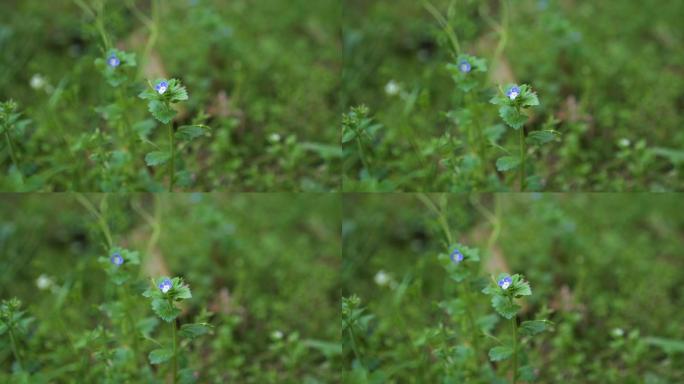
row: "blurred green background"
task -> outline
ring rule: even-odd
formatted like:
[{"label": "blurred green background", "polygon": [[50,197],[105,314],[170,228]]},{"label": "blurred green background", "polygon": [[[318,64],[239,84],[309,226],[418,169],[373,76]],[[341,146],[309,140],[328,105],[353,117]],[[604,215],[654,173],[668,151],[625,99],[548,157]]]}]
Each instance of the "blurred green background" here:
[{"label": "blurred green background", "polygon": [[[448,200],[448,220],[456,242],[480,249],[484,277],[504,272],[523,274],[531,283],[533,294],[526,302],[521,320],[528,320],[545,308],[551,309],[550,319],[556,323],[555,332],[539,336],[542,341],[531,345],[531,362],[539,371],[539,383],[674,383],[684,380],[684,218],[684,198],[675,194],[505,194],[470,196],[465,194],[435,195],[430,198]],[[463,342],[459,334],[459,317],[448,315],[440,304],[461,297],[458,284],[449,279],[436,255],[446,252],[445,239],[434,215],[412,194],[377,195],[349,194],[344,197],[342,287],[343,296],[358,295],[372,318],[359,346],[370,368],[367,383],[412,383],[441,382],[445,377],[443,366],[434,353],[443,346],[429,336],[442,326],[456,333],[450,344],[454,348]],[[345,383],[363,382],[361,371],[350,350],[345,348]],[[478,293],[478,314],[493,313],[486,295]],[[501,323],[494,334],[507,336],[508,327]]]},{"label": "blurred green background", "polygon": [[[269,0],[198,0],[158,1],[160,17],[157,39],[148,57],[143,57],[150,32],[143,21],[152,17],[152,1],[140,0],[5,0],[0,3],[0,102],[13,98],[30,121],[16,136],[17,151],[26,179],[23,184],[12,174],[0,182],[2,190],[150,191],[160,189],[144,170],[143,153],[128,154],[122,143],[112,142],[108,135],[114,130],[106,116],[125,112],[128,122],[140,122],[150,118],[145,103],[137,98],[148,78],[173,77],[180,79],[187,88],[190,96],[177,123],[188,124],[193,116],[206,112],[213,136],[194,147],[184,156],[194,179],[185,188],[194,191],[226,190],[313,191],[336,189],[339,184],[339,149],[336,128],[339,116],[340,58],[339,30],[341,7],[339,1]],[[119,93],[108,85],[92,63],[105,55],[95,22],[77,3],[93,8],[104,3],[104,26],[114,46],[137,54],[138,65],[145,61],[136,88],[124,91],[132,98],[124,110],[111,105]],[[91,159],[92,154],[113,152],[106,168]],[[0,147],[0,162],[9,168],[9,156],[4,139]],[[161,127],[149,133],[151,140],[164,140],[166,132]]]},{"label": "blurred green background", "polygon": [[[330,383],[339,381],[340,363],[339,328],[340,198],[334,195],[312,194],[160,194],[104,195],[86,196],[98,208],[106,198],[106,216],[115,244],[142,253],[141,281],[130,294],[129,299],[134,304],[136,320],[153,316],[148,300],[141,295],[150,276],[183,276],[194,294],[180,318],[181,323],[189,322],[205,310],[213,312],[208,321],[214,325],[214,334],[196,343],[197,347],[184,355],[200,383]],[[73,194],[27,195],[3,194],[0,198],[0,298],[8,299],[15,296],[22,300],[28,315],[36,317],[28,335],[21,343],[30,383],[87,382],[103,382],[104,366],[96,357],[97,341],[86,343],[88,333],[99,326],[112,330],[112,321],[106,314],[104,303],[112,300],[111,284],[97,258],[108,255],[103,246],[104,238],[93,216],[80,205]],[[13,359],[8,339],[4,334],[0,339],[0,382],[21,382],[9,373]],[[133,382],[152,382],[147,373],[158,368],[146,364],[132,371]],[[147,352],[156,346],[152,343],[140,340]],[[160,325],[153,335],[164,334],[166,326]],[[114,343],[107,347],[114,350],[124,345]],[[84,372],[81,362],[85,355],[87,366]]]},{"label": "blurred green background", "polygon": [[[541,104],[527,130],[538,130],[552,118],[558,121],[551,126],[562,133],[562,140],[544,149],[537,172],[545,181],[545,191],[683,190],[684,134],[682,130],[684,101],[684,33],[680,22],[684,14],[684,2],[651,0],[591,1],[560,0],[511,0],[510,28],[501,61],[490,82],[492,93],[497,85],[513,82],[530,84],[538,94]],[[362,173],[360,159],[345,165],[344,188],[350,191],[400,190],[405,191],[452,191],[466,188],[450,182],[450,172],[458,172],[442,166],[442,159],[456,158],[463,154],[450,152],[441,137],[449,133],[459,139],[464,135],[445,113],[461,107],[462,97],[445,66],[456,61],[443,30],[419,0],[345,0],[343,23],[343,102],[346,108],[362,104],[369,107],[377,122],[383,126],[367,156],[374,166],[375,180]],[[501,19],[503,1],[485,0],[429,0],[446,19],[458,37],[463,52],[491,60],[499,42],[497,26]],[[486,127],[501,123],[495,112],[481,124]],[[385,91],[389,83],[398,88],[395,95]],[[440,170],[436,177],[431,170],[432,166]],[[514,144],[515,134],[508,139]]]}]

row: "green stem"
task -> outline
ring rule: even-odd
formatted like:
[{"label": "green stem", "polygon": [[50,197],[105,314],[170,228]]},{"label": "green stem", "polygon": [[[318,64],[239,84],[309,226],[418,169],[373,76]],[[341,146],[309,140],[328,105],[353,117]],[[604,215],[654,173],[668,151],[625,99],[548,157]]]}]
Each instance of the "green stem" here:
[{"label": "green stem", "polygon": [[456,56],[460,55],[460,45],[456,34],[446,18],[440,13],[438,9],[427,0],[421,0],[424,7],[437,21],[441,26],[451,42],[454,49]]},{"label": "green stem", "polygon": [[18,350],[15,339],[13,330],[11,327],[9,330],[9,334],[11,342],[12,351],[15,359],[16,360],[20,370],[23,370],[23,366]]},{"label": "green stem", "polygon": [[5,135],[7,143],[9,150],[10,156],[14,166],[17,170],[18,171],[20,176],[21,176],[21,170],[20,170],[17,158],[13,148],[11,138],[10,138],[8,130],[6,128],[5,133]]},{"label": "green stem", "polygon": [[515,315],[511,320],[513,339],[513,350],[512,365],[513,371],[512,380],[512,384],[516,384],[517,380],[518,368],[517,370],[518,363],[517,359],[518,355],[517,351],[518,347],[517,330],[517,321]]},{"label": "green stem", "polygon": [[520,146],[520,156],[521,160],[520,169],[520,190],[521,192],[525,190],[525,171],[526,153],[525,140],[524,127],[519,128]]},{"label": "green stem", "polygon": [[175,384],[177,379],[177,344],[176,327],[176,323],[175,318],[172,322],[173,347],[172,368],[172,380],[173,384]]},{"label": "green stem", "polygon": [[479,340],[479,331],[473,316],[472,309],[473,311],[472,305],[473,306],[472,296],[468,287],[464,285],[464,293],[466,301],[466,314],[468,319],[470,331],[472,338],[471,342],[473,346],[474,352],[474,361],[476,370],[479,366],[480,353]]},{"label": "green stem", "polygon": [[371,174],[371,170],[368,162],[365,156],[362,144],[360,139],[357,137],[356,141],[359,152],[359,155],[361,160],[364,167],[367,171],[369,175]]},{"label": "green stem", "polygon": [[174,181],[175,177],[175,144],[173,130],[173,124],[172,122],[168,124],[168,128],[170,148],[171,158],[169,170],[170,174],[169,175],[169,192],[173,192]]},{"label": "green stem", "polygon": [[365,366],[357,347],[356,342],[356,337],[351,324],[350,324],[348,328],[350,334],[351,346],[354,353],[355,357],[364,368],[365,368]]}]

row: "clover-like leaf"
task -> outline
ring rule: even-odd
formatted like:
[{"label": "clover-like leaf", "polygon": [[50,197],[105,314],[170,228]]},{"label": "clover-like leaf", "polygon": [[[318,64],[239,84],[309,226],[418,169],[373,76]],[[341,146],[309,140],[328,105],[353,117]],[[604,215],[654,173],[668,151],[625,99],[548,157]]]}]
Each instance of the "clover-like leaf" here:
[{"label": "clover-like leaf", "polygon": [[169,160],[171,156],[169,152],[163,151],[154,151],[148,153],[145,157],[145,161],[148,166],[156,166],[161,165],[165,163]]},{"label": "clover-like leaf", "polygon": [[504,156],[497,159],[496,164],[497,170],[503,172],[511,170],[516,168],[520,165],[521,161],[519,157],[515,156]]},{"label": "clover-like leaf", "polygon": [[156,100],[150,100],[148,103],[148,109],[157,120],[164,124],[168,124],[176,116],[176,112],[167,102]]},{"label": "clover-like leaf", "polygon": [[520,324],[519,328],[522,335],[531,336],[544,332],[550,329],[553,325],[553,323],[547,320],[533,320],[531,321],[525,321]]},{"label": "clover-like leaf", "polygon": [[160,348],[152,351],[148,355],[150,363],[154,365],[163,363],[169,360],[173,355],[173,350],[169,348]]},{"label": "clover-like leaf", "polygon": [[190,141],[207,134],[207,126],[201,125],[185,125],[178,128],[178,129],[175,133],[175,137],[179,140],[186,141]]},{"label": "clover-like leaf", "polygon": [[180,335],[187,338],[195,338],[209,333],[211,329],[211,325],[207,323],[194,323],[192,324],[186,324],[182,325],[180,331]]},{"label": "clover-like leaf", "polygon": [[498,346],[490,349],[488,354],[490,361],[494,362],[499,361],[505,360],[512,356],[514,351],[512,347],[506,346]]},{"label": "clover-like leaf", "polygon": [[558,132],[551,130],[543,130],[539,131],[534,131],[529,133],[526,139],[526,141],[530,144],[538,145],[542,145],[550,142],[560,136]]},{"label": "clover-like leaf", "polygon": [[527,116],[515,107],[508,105],[502,105],[499,109],[499,115],[504,121],[508,125],[512,128],[516,130],[522,128],[527,120]]},{"label": "clover-like leaf", "polygon": [[161,318],[166,322],[170,322],[180,315],[181,311],[168,301],[162,298],[154,298],[151,305],[154,312]]},{"label": "clover-like leaf", "polygon": [[496,294],[492,297],[491,302],[494,309],[502,316],[507,319],[512,319],[518,312],[521,308],[521,306],[513,302],[511,298]]}]

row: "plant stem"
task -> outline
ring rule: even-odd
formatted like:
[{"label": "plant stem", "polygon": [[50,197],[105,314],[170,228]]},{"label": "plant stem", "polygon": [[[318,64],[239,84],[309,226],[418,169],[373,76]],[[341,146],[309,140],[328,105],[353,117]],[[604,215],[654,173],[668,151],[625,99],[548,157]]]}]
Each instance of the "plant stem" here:
[{"label": "plant stem", "polygon": [[355,357],[359,362],[361,366],[365,368],[365,366],[357,347],[356,342],[356,338],[354,330],[353,332],[353,327],[350,323],[348,330],[350,334],[351,346],[354,353]]},{"label": "plant stem", "polygon": [[364,153],[363,146],[360,139],[357,137],[356,141],[359,152],[359,155],[363,165],[369,175],[371,175],[371,170],[368,162],[366,158]]},{"label": "plant stem", "polygon": [[15,168],[16,168],[19,173],[19,174],[21,178],[21,170],[20,170],[17,158],[13,148],[11,138],[10,138],[8,130],[5,130],[5,135],[11,159]]},{"label": "plant stem", "polygon": [[169,175],[169,192],[173,192],[174,181],[175,175],[175,144],[173,130],[173,124],[171,121],[168,125],[169,138],[171,158],[169,170],[170,174]]},{"label": "plant stem", "polygon": [[9,333],[11,344],[12,350],[15,360],[16,360],[20,370],[23,370],[23,365],[20,356],[18,352],[18,348],[17,348],[13,330],[12,328],[9,328]]},{"label": "plant stem", "polygon": [[468,319],[470,331],[472,338],[471,342],[473,346],[474,352],[474,360],[476,370],[479,366],[480,353],[479,342],[479,330],[477,329],[477,325],[473,317],[472,310],[473,303],[471,294],[469,289],[470,287],[464,285],[464,293],[466,301],[466,314]]},{"label": "plant stem", "polygon": [[173,347],[172,368],[172,380],[173,384],[175,384],[177,379],[177,346],[176,325],[176,321],[175,318],[172,322]]},{"label": "plant stem", "polygon": [[512,367],[513,369],[512,384],[516,384],[517,380],[517,364],[518,366],[517,355],[518,344],[517,335],[517,318],[515,315],[511,320],[512,327],[513,341],[513,348]]},{"label": "plant stem", "polygon": [[521,160],[520,169],[520,190],[521,192],[525,190],[525,172],[526,152],[525,141],[524,126],[519,129],[520,135],[520,156]]}]

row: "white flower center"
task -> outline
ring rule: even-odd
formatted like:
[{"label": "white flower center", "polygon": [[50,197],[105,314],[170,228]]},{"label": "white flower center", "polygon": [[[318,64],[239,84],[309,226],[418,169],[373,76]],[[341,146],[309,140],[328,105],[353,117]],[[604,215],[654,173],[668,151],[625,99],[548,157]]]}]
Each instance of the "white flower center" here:
[{"label": "white flower center", "polygon": [[502,282],[501,288],[505,290],[509,287],[511,283],[507,281],[503,281],[505,282]]},{"label": "white flower center", "polygon": [[159,94],[162,94],[166,92],[167,88],[166,86],[159,86],[158,91]]},{"label": "white flower center", "polygon": [[511,91],[509,95],[510,100],[512,100],[516,99],[519,94],[517,91]]},{"label": "white flower center", "polygon": [[163,284],[161,287],[161,291],[164,293],[167,293],[171,288],[171,286],[167,284]]}]

